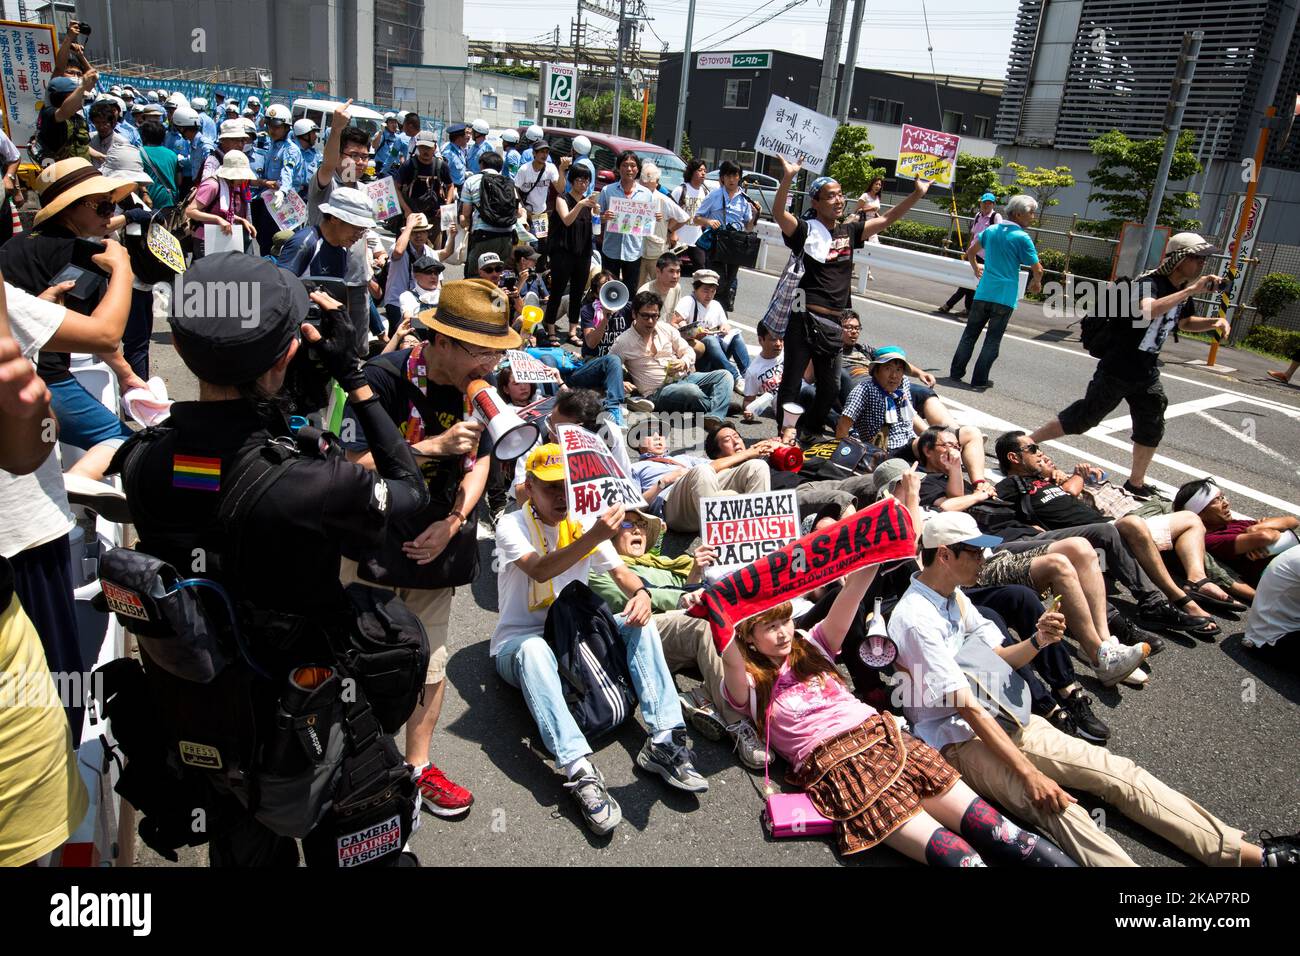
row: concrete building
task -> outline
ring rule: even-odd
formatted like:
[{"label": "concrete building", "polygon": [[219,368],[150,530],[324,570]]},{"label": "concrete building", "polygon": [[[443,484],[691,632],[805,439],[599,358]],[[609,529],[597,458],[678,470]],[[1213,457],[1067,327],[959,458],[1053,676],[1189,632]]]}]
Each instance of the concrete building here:
[{"label": "concrete building", "polygon": [[[1171,189],[1200,191],[1200,216],[1207,232],[1226,230],[1224,212],[1244,190],[1241,161],[1253,156],[1265,107],[1274,104],[1284,118],[1293,114],[1300,85],[1300,36],[1296,31],[1297,0],[1185,0],[1176,4],[1145,0],[1022,0],[995,132],[999,156],[1031,166],[1069,165],[1079,184],[1058,194],[1055,212],[1104,219],[1104,208],[1089,199],[1089,174],[1096,164],[1087,144],[1097,136],[1115,128],[1136,139],[1159,138],[1183,33],[1199,29],[1205,32],[1182,126],[1193,131],[1207,171],[1190,183],[1169,183]],[[1287,143],[1274,133],[1259,180],[1258,193],[1269,198],[1260,236],[1261,243],[1300,245],[1300,132],[1296,132]]]},{"label": "concrete building", "polygon": [[169,0],[130,0],[129,4],[104,0],[76,0],[76,17],[94,25],[91,57],[112,62],[131,61],[171,69],[257,67],[270,74],[273,87],[305,90],[311,82],[315,94],[387,104],[393,99],[393,66],[398,63],[441,63],[464,66],[468,40],[463,34],[463,0]]},{"label": "concrete building", "polygon": [[[693,155],[705,159],[712,167],[729,158],[749,169],[763,170],[764,157],[757,156],[752,148],[771,95],[777,94],[802,105],[816,105],[822,63],[819,59],[778,51],[731,53],[693,53],[686,114],[682,121]],[[892,173],[903,122],[961,134],[963,150],[979,155],[993,155],[992,131],[1003,83],[997,80],[949,76],[938,77],[943,113],[939,113],[932,76],[919,74],[901,74],[858,68],[855,75],[849,120],[868,126],[876,160]],[[661,60],[652,142],[670,147],[677,121],[676,108],[680,86],[682,53],[665,53]]]}]

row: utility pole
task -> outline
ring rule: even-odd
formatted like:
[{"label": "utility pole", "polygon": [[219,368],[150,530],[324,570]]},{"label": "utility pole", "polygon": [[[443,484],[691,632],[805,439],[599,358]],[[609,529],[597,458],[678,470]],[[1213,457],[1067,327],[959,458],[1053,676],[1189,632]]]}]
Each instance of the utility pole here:
[{"label": "utility pole", "polygon": [[1166,108],[1164,123],[1166,142],[1158,170],[1140,241],[1137,268],[1140,273],[1149,268],[1156,227],[1174,155],[1204,33],[1198,30],[1184,34],[1169,103]]},{"label": "utility pole", "polygon": [[841,124],[847,121],[851,106],[851,100],[854,83],[861,28],[865,13],[865,0],[853,0],[853,10],[851,18],[848,46],[845,59],[844,71],[840,81],[839,106],[836,112],[836,117]]},{"label": "utility pole", "polygon": [[619,0],[619,10],[616,35],[615,87],[612,114],[612,124],[611,135],[618,136],[621,107],[622,77],[622,55],[626,9],[626,0]]},{"label": "utility pole", "polygon": [[678,99],[675,117],[675,128],[672,141],[672,152],[676,155],[680,155],[685,122],[685,112],[688,93],[692,51],[693,28],[696,0],[690,0],[688,10],[685,44],[682,60]]},{"label": "utility pole", "polygon": [[835,83],[847,4],[847,0],[831,0],[824,46],[823,62],[816,108],[817,112],[827,115],[833,114],[835,102]]}]

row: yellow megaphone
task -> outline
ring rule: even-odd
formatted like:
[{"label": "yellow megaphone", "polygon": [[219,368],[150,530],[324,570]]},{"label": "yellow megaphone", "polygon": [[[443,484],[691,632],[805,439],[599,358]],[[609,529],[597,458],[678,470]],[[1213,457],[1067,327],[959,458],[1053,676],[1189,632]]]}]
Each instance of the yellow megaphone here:
[{"label": "yellow megaphone", "polygon": [[528,305],[523,308],[521,315],[522,333],[526,336],[531,335],[538,324],[541,323],[544,317],[544,311],[541,307],[533,305]]}]

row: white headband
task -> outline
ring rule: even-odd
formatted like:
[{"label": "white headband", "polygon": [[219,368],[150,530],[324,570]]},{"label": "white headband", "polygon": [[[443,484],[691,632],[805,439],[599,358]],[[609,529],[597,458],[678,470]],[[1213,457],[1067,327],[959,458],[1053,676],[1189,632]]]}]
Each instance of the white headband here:
[{"label": "white headband", "polygon": [[1221,494],[1220,489],[1212,483],[1207,483],[1184,504],[1184,509],[1198,515]]}]

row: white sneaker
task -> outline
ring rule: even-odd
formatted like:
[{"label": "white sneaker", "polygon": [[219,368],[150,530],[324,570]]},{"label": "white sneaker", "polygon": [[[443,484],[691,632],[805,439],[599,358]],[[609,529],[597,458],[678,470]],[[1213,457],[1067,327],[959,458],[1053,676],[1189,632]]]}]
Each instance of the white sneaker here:
[{"label": "white sneaker", "polygon": [[638,396],[630,396],[625,399],[625,405],[630,411],[637,412],[650,412],[654,410],[653,402],[646,398]]},{"label": "white sneaker", "polygon": [[1098,654],[1098,663],[1092,666],[1092,670],[1103,685],[1111,687],[1123,681],[1136,671],[1149,654],[1149,646],[1144,642],[1129,646],[1122,645],[1113,638],[1100,646]]},{"label": "white sneaker", "polygon": [[758,738],[755,727],[747,720],[742,719],[734,724],[727,726],[726,730],[734,741],[738,758],[745,767],[752,770],[763,770],[770,761],[770,755]]}]

